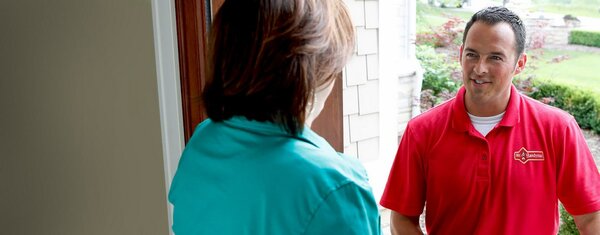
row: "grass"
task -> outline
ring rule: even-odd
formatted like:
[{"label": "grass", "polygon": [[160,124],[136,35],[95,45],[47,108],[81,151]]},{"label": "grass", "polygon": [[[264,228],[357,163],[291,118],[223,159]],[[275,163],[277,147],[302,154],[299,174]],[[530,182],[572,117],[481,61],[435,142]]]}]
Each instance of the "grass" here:
[{"label": "grass", "polygon": [[544,4],[535,5],[530,8],[531,11],[537,11],[542,10],[545,12],[561,14],[565,15],[568,14],[578,17],[584,16],[585,17],[591,17],[600,18],[600,12],[598,6],[575,5],[573,4],[553,4],[548,3]]},{"label": "grass", "polygon": [[[431,31],[432,28],[436,28],[440,26],[448,21],[449,17],[457,17],[461,19],[465,22],[469,20],[473,13],[453,8],[443,8],[433,7],[419,1],[417,3],[417,33]],[[464,28],[464,24],[458,26]]]},{"label": "grass", "polygon": [[[545,50],[544,54],[536,64],[538,68],[536,69],[534,73],[538,79],[545,80],[550,80],[562,84],[575,86],[592,91],[596,96],[596,97],[600,99],[600,77],[597,76],[600,74],[600,53],[575,51],[551,50]],[[563,55],[569,56],[569,58],[558,63],[551,63],[551,59]]]}]

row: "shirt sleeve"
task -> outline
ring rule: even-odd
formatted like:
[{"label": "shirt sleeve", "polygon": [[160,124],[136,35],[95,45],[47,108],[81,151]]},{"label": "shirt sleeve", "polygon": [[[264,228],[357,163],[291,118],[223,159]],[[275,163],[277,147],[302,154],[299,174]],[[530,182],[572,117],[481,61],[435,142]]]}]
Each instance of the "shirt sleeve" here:
[{"label": "shirt sleeve", "polygon": [[584,136],[575,120],[572,117],[563,138],[563,145],[558,164],[558,196],[568,212],[573,215],[580,215],[600,211],[600,174],[593,159],[593,157],[586,143]]},{"label": "shirt sleeve", "polygon": [[380,235],[380,220],[377,205],[370,190],[359,186],[351,182],[345,184],[333,191],[327,196],[313,215],[313,217],[307,227],[304,234],[310,235],[315,234],[330,234],[333,232],[336,234],[359,235]]},{"label": "shirt sleeve", "polygon": [[426,185],[424,168],[421,154],[417,147],[417,143],[412,132],[409,124],[406,129],[401,141],[393,164],[389,176],[384,192],[381,199],[380,204],[385,207],[407,216],[417,216],[421,214],[423,210],[425,202],[425,197]]}]

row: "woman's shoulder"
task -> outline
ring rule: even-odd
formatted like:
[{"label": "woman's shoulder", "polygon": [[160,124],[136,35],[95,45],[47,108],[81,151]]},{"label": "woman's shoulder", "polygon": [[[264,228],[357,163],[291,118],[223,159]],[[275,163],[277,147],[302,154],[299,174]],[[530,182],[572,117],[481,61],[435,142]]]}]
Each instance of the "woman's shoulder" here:
[{"label": "woman's shoulder", "polygon": [[327,146],[318,146],[302,141],[298,141],[295,145],[296,147],[291,150],[298,162],[293,164],[292,169],[297,171],[301,174],[306,176],[315,183],[319,183],[329,188],[336,188],[346,184],[353,184],[370,190],[368,183],[368,179],[366,171],[357,158],[337,152],[327,144]]},{"label": "woman's shoulder", "polygon": [[337,152],[320,136],[308,128],[303,131],[299,136],[290,136],[272,125],[267,123],[260,123],[236,120],[241,123],[231,122],[214,122],[208,119],[196,128],[196,132],[186,147],[186,150],[182,159],[189,157],[188,161],[201,161],[194,165],[194,172],[198,172],[197,167],[206,167],[210,163],[227,170],[215,174],[223,175],[227,174],[246,175],[246,179],[269,179],[273,181],[283,180],[294,187],[304,187],[318,190],[320,195],[345,184],[353,184],[370,191],[366,170],[357,159]]}]

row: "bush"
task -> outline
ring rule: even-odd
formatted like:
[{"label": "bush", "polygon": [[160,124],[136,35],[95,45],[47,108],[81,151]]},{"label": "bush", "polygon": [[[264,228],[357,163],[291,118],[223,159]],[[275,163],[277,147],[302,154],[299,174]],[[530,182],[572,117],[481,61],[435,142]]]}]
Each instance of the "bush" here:
[{"label": "bush", "polygon": [[589,46],[596,47],[600,47],[600,32],[589,31],[575,30],[570,31],[569,42],[571,44],[576,44]]},{"label": "bush", "polygon": [[562,223],[559,230],[559,235],[578,235],[579,233],[573,218],[565,209],[561,203],[560,208],[560,216],[562,220]]},{"label": "bush", "polygon": [[422,91],[431,90],[431,92],[425,92],[426,95],[425,100],[431,103],[429,106],[435,105],[454,95],[462,83],[460,72],[460,66],[458,62],[453,60],[445,55],[436,53],[433,47],[425,45],[420,45],[416,47],[416,57],[420,62],[424,70],[423,78],[424,77]]},{"label": "bush", "polygon": [[441,47],[456,46],[460,45],[460,41],[462,37],[463,29],[458,27],[463,21],[462,19],[455,17],[449,17],[447,22],[440,26],[434,29],[432,27],[431,32],[418,33],[416,36],[416,45],[427,45],[437,47]]},{"label": "bush", "polygon": [[536,88],[529,95],[533,98],[566,111],[573,115],[581,128],[590,129],[597,133],[600,133],[600,103],[591,92],[581,90],[576,88],[543,81],[545,82],[536,82]]},{"label": "bush", "polygon": [[463,4],[463,1],[461,0],[438,0],[440,7],[444,8],[451,7],[461,8]]}]

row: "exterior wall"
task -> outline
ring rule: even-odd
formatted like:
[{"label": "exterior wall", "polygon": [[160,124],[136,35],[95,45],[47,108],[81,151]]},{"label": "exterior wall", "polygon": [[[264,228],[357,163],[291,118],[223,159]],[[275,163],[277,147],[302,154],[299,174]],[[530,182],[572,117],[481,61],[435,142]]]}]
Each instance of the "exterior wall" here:
[{"label": "exterior wall", "polygon": [[378,148],[379,138],[379,106],[378,43],[379,21],[378,16],[379,1],[352,0],[346,1],[356,28],[356,52],[349,62],[345,70],[343,96],[343,103],[344,139],[345,153],[359,157],[362,161],[368,161],[377,157],[376,152]]},{"label": "exterior wall", "polygon": [[556,26],[552,26],[544,30],[545,34],[546,32],[545,42],[546,44],[555,45],[565,45],[569,44],[568,41],[571,28],[565,27]]},{"label": "exterior wall", "polygon": [[527,34],[527,42],[530,46],[533,38],[537,38],[537,40],[542,40],[545,44],[554,45],[564,45],[568,44],[569,33],[573,29],[567,26],[562,19],[553,19],[541,17],[529,17],[524,20],[526,28]]},{"label": "exterior wall", "polygon": [[420,100],[421,82],[423,78],[418,66],[420,66],[415,64],[415,71],[400,75],[398,79],[398,115],[397,132],[399,137],[403,134],[407,124],[409,120],[420,113],[420,108],[419,104]]},{"label": "exterior wall", "polygon": [[382,193],[398,142],[399,131],[403,130],[408,119],[413,116],[414,87],[420,91],[420,80],[416,78],[418,68],[414,54],[414,43],[416,23],[416,4],[410,0],[390,1],[362,0],[345,0],[356,28],[357,42],[355,53],[344,70],[343,88],[344,153],[357,156],[366,167],[377,199]]}]

